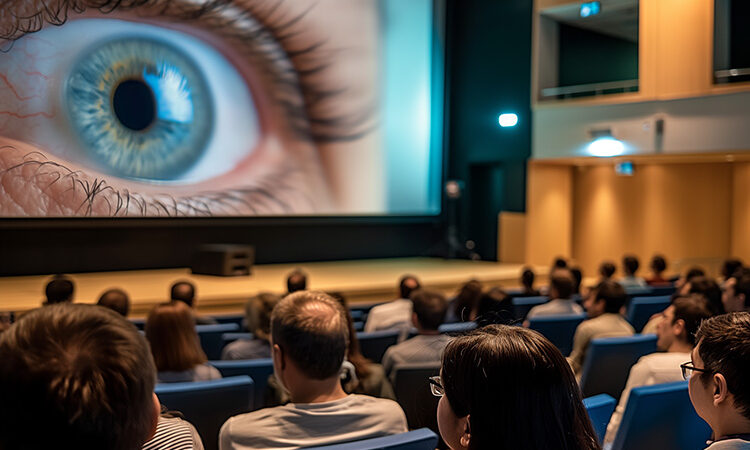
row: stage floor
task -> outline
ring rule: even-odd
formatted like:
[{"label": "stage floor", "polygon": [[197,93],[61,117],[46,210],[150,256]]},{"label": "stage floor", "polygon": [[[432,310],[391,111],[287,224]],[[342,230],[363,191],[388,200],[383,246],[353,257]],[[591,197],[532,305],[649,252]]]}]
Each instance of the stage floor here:
[{"label": "stage floor", "polygon": [[[173,282],[184,279],[192,281],[196,286],[197,307],[201,314],[241,313],[247,298],[261,291],[282,292],[286,290],[285,281],[287,274],[297,267],[308,273],[309,289],[342,292],[351,304],[383,302],[397,297],[397,280],[406,273],[417,275],[424,286],[453,295],[460,285],[471,278],[476,278],[488,286],[517,287],[522,265],[483,261],[451,260],[436,258],[400,258],[393,259],[362,260],[289,264],[253,265],[251,276],[238,277],[217,277],[191,274],[189,269],[172,269],[87,273],[70,275],[76,285],[75,302],[94,303],[103,291],[117,287],[127,291],[132,301],[131,316],[135,318],[144,317],[153,306],[169,299],[169,288]],[[51,276],[0,277],[0,310],[22,312],[39,306],[44,298],[43,289]],[[546,283],[547,268],[536,267],[537,283]]]}]

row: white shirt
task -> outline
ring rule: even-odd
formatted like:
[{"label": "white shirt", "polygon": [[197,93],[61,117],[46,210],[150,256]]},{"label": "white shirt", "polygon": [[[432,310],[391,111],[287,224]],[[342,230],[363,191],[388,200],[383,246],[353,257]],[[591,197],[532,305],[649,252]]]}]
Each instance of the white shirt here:
[{"label": "white shirt", "polygon": [[750,441],[739,439],[727,439],[714,442],[707,447],[706,446],[706,450],[750,450]]},{"label": "white shirt", "polygon": [[391,382],[393,382],[393,369],[400,364],[407,363],[440,363],[444,349],[451,339],[450,335],[438,334],[436,335],[418,335],[399,344],[389,347],[386,351],[383,357],[382,364],[387,375],[391,378]]},{"label": "white shirt", "polygon": [[571,299],[555,299],[546,303],[533,307],[528,313],[526,319],[529,319],[533,317],[557,315],[576,315],[581,314],[584,312],[583,308]]},{"label": "white shirt", "polygon": [[384,304],[378,305],[372,308],[369,313],[367,319],[364,329],[365,332],[381,331],[382,330],[407,328],[411,327],[411,322],[413,303],[407,299],[397,299]]},{"label": "white shirt", "polygon": [[674,352],[654,353],[641,357],[631,369],[625,388],[621,395],[619,403],[609,422],[605,438],[605,443],[614,441],[616,433],[618,429],[628,401],[630,391],[635,387],[659,384],[683,380],[680,365],[692,359],[690,353]]},{"label": "white shirt", "polygon": [[222,427],[219,440],[221,450],[288,449],[328,445],[407,432],[407,424],[404,412],[395,401],[360,395],[351,394],[344,398],[330,402],[307,404],[289,404],[282,406],[260,410],[230,418]]}]

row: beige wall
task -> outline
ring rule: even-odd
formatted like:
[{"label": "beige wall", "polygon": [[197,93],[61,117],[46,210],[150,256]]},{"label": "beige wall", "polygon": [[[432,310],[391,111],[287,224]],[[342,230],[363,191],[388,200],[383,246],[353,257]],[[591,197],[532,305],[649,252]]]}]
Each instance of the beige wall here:
[{"label": "beige wall", "polygon": [[750,262],[750,162],[734,163],[733,182],[732,217],[731,240],[731,252],[733,256],[740,257],[747,262]]},{"label": "beige wall", "polygon": [[528,264],[537,265],[548,265],[555,256],[571,257],[572,209],[572,167],[563,165],[537,164],[531,161],[528,174],[526,227],[526,260]]},{"label": "beige wall", "polygon": [[526,260],[526,216],[524,213],[502,212],[498,215],[498,261],[506,263],[516,263],[523,264]]}]

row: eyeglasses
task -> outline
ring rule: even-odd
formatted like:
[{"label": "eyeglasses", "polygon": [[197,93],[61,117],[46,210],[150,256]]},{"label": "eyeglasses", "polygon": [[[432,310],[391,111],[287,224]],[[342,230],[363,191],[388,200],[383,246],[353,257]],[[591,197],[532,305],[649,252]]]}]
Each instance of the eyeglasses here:
[{"label": "eyeglasses", "polygon": [[696,368],[692,362],[687,362],[679,366],[682,371],[682,375],[685,380],[689,380],[693,375],[693,373],[697,371],[697,372],[710,373],[710,371],[705,369]]},{"label": "eyeglasses", "polygon": [[439,376],[434,376],[428,378],[431,391],[432,394],[437,397],[442,397],[445,393],[444,386],[443,388],[441,377]]}]

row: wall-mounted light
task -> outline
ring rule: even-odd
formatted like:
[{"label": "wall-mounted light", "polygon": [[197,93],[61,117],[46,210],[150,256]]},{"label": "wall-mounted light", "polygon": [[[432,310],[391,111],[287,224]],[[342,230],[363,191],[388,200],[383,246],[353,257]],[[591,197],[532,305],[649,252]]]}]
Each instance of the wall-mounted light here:
[{"label": "wall-mounted light", "polygon": [[591,130],[590,133],[594,140],[587,146],[587,151],[590,155],[598,157],[610,157],[622,155],[625,151],[625,145],[620,141],[613,137],[611,129],[607,128],[608,129],[601,129]]},{"label": "wall-mounted light", "polygon": [[518,118],[517,114],[513,113],[504,113],[499,115],[498,121],[499,125],[504,128],[508,127],[512,127],[516,126],[518,122]]},{"label": "wall-mounted light", "polygon": [[601,2],[597,1],[582,3],[580,7],[580,17],[584,18],[595,15],[599,14],[601,11]]}]

